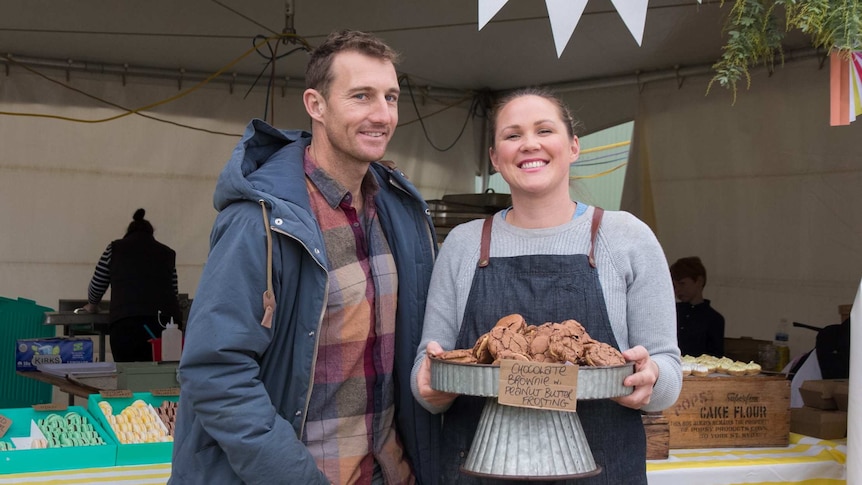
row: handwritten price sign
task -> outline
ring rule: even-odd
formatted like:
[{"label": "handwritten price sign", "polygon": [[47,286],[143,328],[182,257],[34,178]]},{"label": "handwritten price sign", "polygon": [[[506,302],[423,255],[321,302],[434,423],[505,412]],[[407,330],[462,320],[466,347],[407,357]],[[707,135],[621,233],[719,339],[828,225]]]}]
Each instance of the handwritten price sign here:
[{"label": "handwritten price sign", "polygon": [[578,366],[574,365],[529,362],[504,359],[500,363],[500,376],[498,402],[505,405],[572,412],[576,411],[577,396]]}]

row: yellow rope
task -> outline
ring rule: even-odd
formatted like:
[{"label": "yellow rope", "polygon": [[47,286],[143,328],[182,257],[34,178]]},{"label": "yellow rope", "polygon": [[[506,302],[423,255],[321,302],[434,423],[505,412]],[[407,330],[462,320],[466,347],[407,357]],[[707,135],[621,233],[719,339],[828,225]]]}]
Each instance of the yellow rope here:
[{"label": "yellow rope", "polygon": [[[570,180],[587,179],[592,179],[601,177],[609,174],[621,168],[628,163],[624,162],[610,169],[595,174],[585,175],[577,175],[569,176]],[[630,141],[624,141],[601,146],[583,150],[580,153],[581,155],[630,145]]]},{"label": "yellow rope", "polygon": [[591,179],[596,178],[607,175],[625,166],[629,162],[624,162],[612,168],[605,171],[594,174],[586,175],[578,175],[570,176],[570,180],[583,179]]},{"label": "yellow rope", "polygon": [[601,146],[583,150],[579,153],[582,155],[596,152],[604,150],[609,149],[630,145],[630,141],[623,141],[621,142],[615,143]]}]

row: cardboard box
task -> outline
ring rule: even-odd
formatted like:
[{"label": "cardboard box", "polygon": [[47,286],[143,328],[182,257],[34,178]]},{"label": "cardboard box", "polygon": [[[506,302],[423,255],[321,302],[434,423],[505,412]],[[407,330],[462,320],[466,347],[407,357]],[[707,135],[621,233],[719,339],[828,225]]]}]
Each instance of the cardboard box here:
[{"label": "cardboard box", "polygon": [[848,411],[849,387],[849,381],[843,379],[841,380],[836,380],[832,390],[832,394],[838,410],[846,412]]},{"label": "cardboard box", "polygon": [[[833,410],[838,409],[838,404],[835,398],[834,394],[839,385],[844,385],[843,389],[847,388],[847,379],[831,379],[829,380],[810,380],[804,381],[798,389],[805,406],[826,410]],[[844,407],[846,411],[846,402]]]},{"label": "cardboard box", "polygon": [[12,443],[11,438],[30,437],[31,421],[43,419],[52,414],[63,416],[70,412],[78,413],[90,423],[105,443],[101,445],[34,449],[16,449],[0,452],[0,474],[50,471],[97,467],[115,466],[117,447],[115,440],[109,436],[100,424],[85,408],[70,405],[65,411],[38,411],[32,408],[20,408],[0,409],[0,415],[11,421],[11,425],[1,440]]},{"label": "cardboard box", "polygon": [[805,406],[804,407],[791,409],[791,431],[800,434],[825,439],[837,439],[846,437],[847,431],[847,413],[843,411],[831,410],[826,410]]},{"label": "cardboard box", "polygon": [[83,363],[93,361],[93,341],[88,338],[52,338],[18,339],[16,343],[16,371],[36,371],[39,364]]},{"label": "cardboard box", "polygon": [[124,409],[139,399],[157,408],[165,401],[178,402],[179,396],[155,396],[150,392],[144,393],[135,393],[130,397],[104,398],[99,394],[91,394],[88,399],[88,409],[106,431],[111,440],[117,444],[116,455],[116,465],[132,465],[162,463],[168,463],[172,460],[173,442],[145,443],[124,444],[118,439],[106,417],[99,406],[99,402],[108,401],[113,409],[113,414],[118,415]]},{"label": "cardboard box", "polygon": [[786,446],[789,442],[790,420],[790,381],[781,376],[758,375],[741,377],[715,374],[705,377],[685,376],[678,401],[663,412],[669,423],[669,445],[670,449],[687,448],[748,447]]}]

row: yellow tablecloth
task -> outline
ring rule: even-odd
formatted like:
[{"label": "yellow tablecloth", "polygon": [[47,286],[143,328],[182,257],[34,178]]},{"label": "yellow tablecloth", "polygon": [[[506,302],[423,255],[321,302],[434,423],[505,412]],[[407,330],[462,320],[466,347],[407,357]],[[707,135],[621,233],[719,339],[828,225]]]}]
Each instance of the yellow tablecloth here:
[{"label": "yellow tablecloth", "polygon": [[[652,460],[647,462],[649,485],[778,485],[782,484],[803,485],[846,485],[846,440],[832,441],[818,439],[791,433],[789,446],[778,448],[738,448],[671,450],[668,460]],[[75,484],[164,485],[170,475],[170,463],[147,465],[107,467],[45,472],[0,475],[0,485],[62,485]]]},{"label": "yellow tablecloth", "polygon": [[0,475],[0,484],[33,485],[108,484],[127,485],[165,485],[170,475],[171,466],[169,462],[163,464],[123,466],[79,469],[69,470]]},{"label": "yellow tablecloth", "polygon": [[790,433],[790,446],[766,448],[733,448],[670,450],[668,460],[652,460],[647,462],[648,478],[649,485],[672,485],[687,484],[710,485],[777,485],[782,484],[805,485],[846,485],[846,440],[829,441]]}]

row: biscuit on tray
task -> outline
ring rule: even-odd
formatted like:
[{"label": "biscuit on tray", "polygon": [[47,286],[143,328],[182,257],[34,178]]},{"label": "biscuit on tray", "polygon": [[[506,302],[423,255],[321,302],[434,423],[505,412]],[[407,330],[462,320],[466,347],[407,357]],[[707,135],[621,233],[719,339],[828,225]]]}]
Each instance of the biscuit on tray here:
[{"label": "biscuit on tray", "polygon": [[500,318],[492,329],[478,338],[472,349],[462,349],[447,360],[462,362],[468,362],[467,353],[473,358],[475,363],[486,364],[498,364],[501,359],[556,363],[568,363],[593,366],[612,366],[625,364],[625,360],[617,349],[606,343],[596,341],[591,338],[582,324],[572,319],[561,322],[547,322],[537,326],[528,324],[521,314],[511,314]]}]

